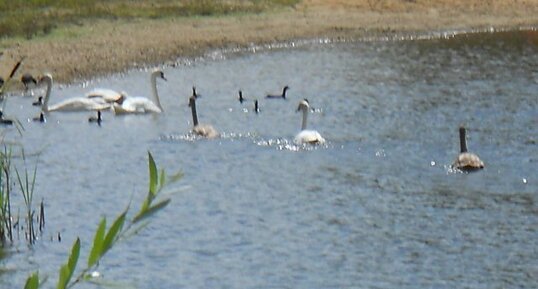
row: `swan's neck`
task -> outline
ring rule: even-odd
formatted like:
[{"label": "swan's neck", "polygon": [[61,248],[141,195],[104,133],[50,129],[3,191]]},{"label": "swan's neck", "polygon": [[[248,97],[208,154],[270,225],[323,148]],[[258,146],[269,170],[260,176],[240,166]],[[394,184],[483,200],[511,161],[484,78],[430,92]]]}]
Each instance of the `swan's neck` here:
[{"label": "swan's neck", "polygon": [[464,153],[468,151],[467,149],[466,136],[466,132],[465,128],[460,128],[459,132],[460,140],[460,147],[461,153]]},{"label": "swan's neck", "polygon": [[307,119],[308,109],[307,107],[303,107],[302,109],[303,115],[302,120],[302,124],[301,129],[304,130],[306,129],[307,123]]},{"label": "swan's neck", "polygon": [[288,88],[284,88],[282,93],[282,97],[285,98],[286,96],[286,92]]},{"label": "swan's neck", "polygon": [[155,102],[158,107],[163,111],[158,94],[156,81],[156,77],[157,76],[153,75],[151,77],[151,82],[152,94]]},{"label": "swan's neck", "polygon": [[198,120],[196,108],[194,97],[191,97],[190,100],[190,104],[192,113],[193,121],[193,126],[197,126],[198,124]]},{"label": "swan's neck", "polygon": [[47,87],[45,96],[43,100],[42,107],[42,111],[46,113],[47,112],[49,111],[48,102],[49,104],[49,99],[50,97],[53,84],[53,81],[51,77],[45,77],[44,79],[46,82]]}]

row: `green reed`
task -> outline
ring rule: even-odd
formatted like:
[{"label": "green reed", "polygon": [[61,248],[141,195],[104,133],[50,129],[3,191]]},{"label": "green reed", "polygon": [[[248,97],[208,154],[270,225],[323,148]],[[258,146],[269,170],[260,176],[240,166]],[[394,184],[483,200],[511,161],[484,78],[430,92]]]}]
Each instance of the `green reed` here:
[{"label": "green reed", "polygon": [[[15,233],[19,233],[22,229],[26,240],[30,244],[34,244],[37,238],[37,232],[41,233],[44,230],[45,220],[44,204],[42,200],[38,208],[34,207],[33,196],[34,196],[35,178],[37,174],[37,164],[31,175],[26,168],[22,177],[17,168],[12,165],[13,156],[11,148],[4,147],[4,151],[0,153],[0,240],[1,246],[13,243],[15,239]],[[25,205],[24,218],[24,224],[21,224],[19,215],[14,216],[12,206],[12,195],[14,190],[13,185],[13,171],[15,171],[20,191]],[[38,210],[37,217],[36,214],[36,208]],[[35,224],[39,224],[36,229]]]},{"label": "green reed", "polygon": [[[22,179],[18,169],[16,167],[15,170],[20,190],[22,194],[25,205],[26,224],[26,238],[30,244],[34,244],[36,240],[36,231],[34,226],[35,212],[33,208],[33,197],[34,193],[35,183],[37,172],[37,164],[35,167],[32,175],[30,176],[25,164],[24,175]],[[41,217],[44,218],[44,206],[42,201],[40,207],[41,211],[38,216],[37,219]],[[41,231],[43,227],[42,224],[44,225],[44,219],[36,221],[39,223],[39,230]],[[24,152],[23,157],[25,162]]]},{"label": "green reed", "polygon": [[11,163],[12,157],[11,150],[5,148],[3,153],[0,152],[0,170],[1,168],[0,177],[0,240],[2,245],[13,242],[13,234],[11,202],[11,193],[12,189],[10,177],[11,175]]}]

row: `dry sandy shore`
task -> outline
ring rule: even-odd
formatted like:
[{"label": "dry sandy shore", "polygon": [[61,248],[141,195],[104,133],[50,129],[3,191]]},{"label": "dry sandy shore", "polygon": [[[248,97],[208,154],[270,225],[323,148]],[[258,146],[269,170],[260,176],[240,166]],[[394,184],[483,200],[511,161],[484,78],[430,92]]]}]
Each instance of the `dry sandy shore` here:
[{"label": "dry sandy shore", "polygon": [[199,56],[212,49],[245,46],[251,44],[263,44],[308,38],[353,39],[364,37],[451,30],[510,29],[525,27],[538,27],[538,0],[305,0],[292,8],[263,14],[216,17],[206,17],[127,21],[99,21],[79,27],[65,28],[48,37],[30,40],[3,40],[3,55],[0,59],[0,76],[5,78],[16,61],[22,56],[26,57],[20,72],[36,73],[51,72],[57,81],[65,83],[143,66],[160,64],[183,57]]}]

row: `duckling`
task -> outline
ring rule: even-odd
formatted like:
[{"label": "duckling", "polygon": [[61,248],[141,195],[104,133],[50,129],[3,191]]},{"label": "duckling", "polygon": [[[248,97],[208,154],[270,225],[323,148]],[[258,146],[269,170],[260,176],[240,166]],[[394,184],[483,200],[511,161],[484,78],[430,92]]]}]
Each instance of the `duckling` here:
[{"label": "duckling", "polygon": [[289,86],[285,86],[283,89],[283,91],[281,95],[272,95],[270,94],[266,96],[266,98],[275,99],[280,99],[278,98],[286,99],[286,93],[289,88]]},{"label": "duckling", "polygon": [[101,111],[99,110],[97,110],[97,116],[95,117],[93,116],[88,119],[88,120],[90,123],[94,123],[94,122],[98,124],[100,127],[102,120]]},{"label": "duckling", "polygon": [[42,106],[43,104],[43,96],[39,96],[33,103],[32,101],[32,105],[35,106]]},{"label": "duckling", "polygon": [[238,99],[241,104],[246,100],[243,96],[242,92],[243,91],[239,90],[239,95]]},{"label": "duckling", "polygon": [[0,124],[8,125],[12,125],[14,123],[13,120],[9,119],[5,119],[2,111],[0,109]]},{"label": "duckling", "polygon": [[42,123],[46,122],[46,120],[44,116],[44,113],[42,112],[40,112],[40,114],[32,119],[33,121],[38,122],[42,122]]},{"label": "duckling", "polygon": [[254,111],[257,115],[260,111],[259,106],[258,104],[258,102],[257,98],[254,102]]}]

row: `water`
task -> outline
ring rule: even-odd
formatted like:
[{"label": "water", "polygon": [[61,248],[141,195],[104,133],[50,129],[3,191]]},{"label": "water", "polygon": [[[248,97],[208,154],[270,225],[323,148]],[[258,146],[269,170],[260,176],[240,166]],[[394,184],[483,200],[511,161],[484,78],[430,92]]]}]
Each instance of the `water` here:
[{"label": "water", "polygon": [[[12,128],[5,128],[6,139],[23,144],[29,168],[38,162],[37,196],[45,200],[48,226],[41,240],[30,250],[20,241],[1,262],[6,271],[0,275],[0,287],[21,288],[28,271],[40,269],[40,274],[49,276],[50,288],[57,281],[57,272],[77,235],[82,238],[83,252],[87,252],[100,216],[107,215],[110,220],[130,202],[139,204],[147,189],[147,150],[151,151],[159,165],[169,172],[184,171],[185,177],[169,189],[180,191],[172,196],[174,200],[142,233],[113,249],[98,268],[105,279],[132,288],[163,288],[538,288],[538,178],[538,56],[537,31],[465,34],[447,39],[308,44],[285,48],[215,54],[195,62],[163,69],[169,81],[157,83],[165,111],[162,115],[116,117],[106,112],[102,126],[88,123],[89,113],[52,113],[45,124],[25,121],[38,113],[28,97],[12,98],[6,104],[5,113],[23,120],[25,131],[20,135]],[[139,95],[149,95],[148,71],[137,71],[67,87],[54,87],[53,102],[88,91],[91,87],[109,87]],[[449,169],[459,150],[458,126],[468,126],[469,150],[478,153],[487,165],[483,171],[466,175]],[[318,130],[329,142],[318,147],[298,147],[291,141],[300,128],[300,114],[295,111],[299,100],[306,97],[316,109],[309,117],[309,127]],[[188,133],[192,124],[187,100],[194,84],[202,96],[197,103],[200,121],[213,124],[224,136],[215,140],[193,139]],[[242,105],[236,100],[239,88],[248,99],[259,98],[261,113],[254,114],[252,100]],[[264,100],[267,93],[279,93],[284,85],[289,85],[288,100]],[[63,242],[50,241],[60,231]]]}]

